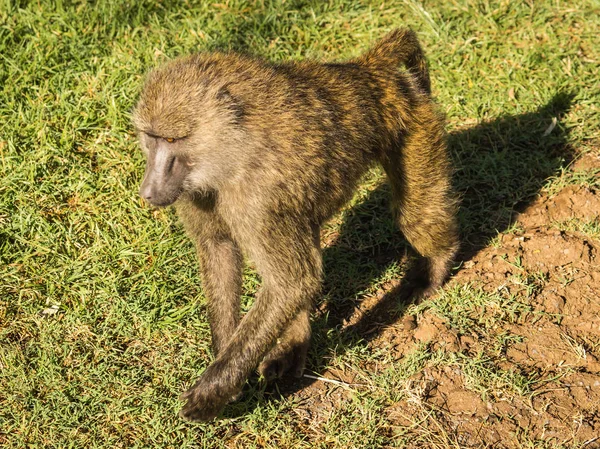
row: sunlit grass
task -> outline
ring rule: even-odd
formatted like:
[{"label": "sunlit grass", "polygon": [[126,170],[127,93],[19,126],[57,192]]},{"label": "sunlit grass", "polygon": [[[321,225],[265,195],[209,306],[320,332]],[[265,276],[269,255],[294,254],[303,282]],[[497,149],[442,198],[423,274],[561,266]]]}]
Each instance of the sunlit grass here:
[{"label": "sunlit grass", "polygon": [[[434,94],[448,118],[458,189],[464,201],[461,219],[466,244],[483,245],[509,225],[505,218],[544,187],[549,190],[566,182],[589,185],[597,178],[561,174],[579,146],[595,142],[600,123],[598,8],[592,1],[488,2],[452,1],[439,2],[334,0],[330,1],[118,2],[0,2],[0,447],[403,447],[410,438],[388,428],[383,408],[398,397],[391,385],[399,386],[426,364],[462,365],[477,393],[490,388],[512,388],[514,394],[527,394],[527,378],[494,375],[494,362],[486,357],[470,360],[437,352],[425,345],[400,361],[356,338],[343,338],[335,316],[317,318],[315,344],[310,355],[309,370],[347,368],[368,381],[367,390],[358,388],[315,428],[308,428],[294,410],[299,399],[292,395],[274,399],[254,382],[242,402],[232,405],[223,420],[194,426],[177,418],[179,393],[210,363],[209,332],[193,248],[170,210],[152,211],[144,207],[136,194],[144,166],[130,123],[130,112],[148,69],[178,55],[219,48],[255,53],[275,61],[307,58],[338,60],[355,56],[392,27],[409,26],[417,31],[431,62]],[[376,171],[364,183],[352,204],[325,229],[332,242],[325,251],[326,277],[324,296],[331,305],[355,304],[404,274],[405,264],[396,260],[405,247],[388,211],[380,172]],[[421,305],[448,319],[452,328],[476,327],[483,334],[491,331],[491,319],[512,321],[528,310],[522,298],[488,297],[473,289],[447,291],[434,305]],[[259,279],[248,269],[244,295],[250,302]],[[597,235],[597,224],[566,223],[561,225]],[[365,362],[388,364],[390,368],[372,377]],[[477,316],[477,309],[495,305],[497,315]],[[548,136],[543,136],[555,115],[559,123]],[[441,434],[430,437],[451,443],[452,439]]]}]

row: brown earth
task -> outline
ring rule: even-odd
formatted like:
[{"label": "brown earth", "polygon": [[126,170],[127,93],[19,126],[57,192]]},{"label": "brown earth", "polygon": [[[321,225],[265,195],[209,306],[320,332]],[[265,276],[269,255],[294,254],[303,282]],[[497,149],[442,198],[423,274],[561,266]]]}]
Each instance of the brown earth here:
[{"label": "brown earth", "polygon": [[[439,365],[423,369],[407,381],[404,398],[386,408],[386,417],[391,429],[414,429],[415,436],[429,432],[433,435],[446,435],[431,446],[416,438],[414,448],[447,447],[443,442],[453,442],[452,447],[478,447],[511,448],[522,447],[522,441],[540,441],[547,445],[560,444],[564,447],[600,448],[600,241],[580,233],[560,230],[557,222],[598,220],[600,212],[600,192],[580,186],[568,186],[553,195],[542,195],[518,216],[514,232],[500,235],[496,243],[480,251],[463,265],[450,282],[448,286],[469,284],[486,292],[502,292],[507,295],[520,295],[528,300],[528,309],[512,319],[500,320],[497,329],[484,335],[466,332],[459,334],[428,308],[417,317],[407,315],[399,322],[388,327],[369,343],[374,347],[382,346],[395,352],[398,360],[413,351],[418,343],[427,343],[438,349],[468,357],[486,354],[492,358],[497,370],[506,373],[519,373],[522,378],[536,378],[520,395],[508,388],[482,392],[465,383],[466,378],[459,365]],[[297,393],[307,401],[296,410],[310,427],[317,427],[347,395],[346,391],[333,383],[318,381]],[[587,154],[573,165],[572,172],[600,169],[599,155]],[[511,337],[502,354],[490,354],[490,348],[500,336]],[[322,376],[350,384],[355,381],[350,374],[326,371]],[[382,295],[367,298],[360,307],[365,310]],[[345,326],[351,326],[359,320],[363,311],[358,310]],[[415,428],[415,417],[424,417],[419,426]]]}]

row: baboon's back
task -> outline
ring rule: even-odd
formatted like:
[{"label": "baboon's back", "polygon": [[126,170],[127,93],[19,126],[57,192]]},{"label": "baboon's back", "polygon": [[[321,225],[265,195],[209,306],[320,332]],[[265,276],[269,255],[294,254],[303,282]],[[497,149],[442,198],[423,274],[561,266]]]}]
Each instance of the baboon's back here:
[{"label": "baboon's back", "polygon": [[[403,53],[399,36],[392,33],[369,52],[349,62],[324,64],[313,62],[274,64],[255,58],[232,53],[213,53],[199,54],[172,62],[154,76],[155,86],[147,86],[145,92],[186,99],[187,108],[206,113],[207,103],[199,92],[217,89],[230,100],[230,107],[236,110],[229,127],[243,130],[246,136],[238,151],[250,155],[251,164],[246,171],[246,182],[253,184],[252,179],[273,195],[273,206],[283,213],[292,210],[297,214],[310,215],[315,223],[321,223],[349,199],[358,180],[374,162],[388,159],[390,151],[401,151],[403,136],[418,124],[419,117],[413,116],[416,109],[431,108],[430,95],[420,87],[420,78],[402,68],[402,58],[414,57],[415,51],[412,47]],[[175,75],[182,81],[175,86],[182,92],[173,92],[173,86],[164,85]],[[148,104],[168,104],[155,99]],[[168,117],[169,111],[162,110],[161,114]]]}]

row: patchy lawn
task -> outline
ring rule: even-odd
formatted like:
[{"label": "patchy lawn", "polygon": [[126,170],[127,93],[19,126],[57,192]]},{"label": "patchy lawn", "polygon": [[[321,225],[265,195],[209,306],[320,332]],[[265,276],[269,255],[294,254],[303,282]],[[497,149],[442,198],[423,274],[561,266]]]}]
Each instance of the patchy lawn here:
[{"label": "patchy lawn", "polygon": [[[223,1],[55,2],[0,2],[0,447],[380,448],[600,448],[600,192],[600,6],[594,0],[517,2],[503,1]],[[451,148],[456,167],[455,184],[463,199],[460,213],[463,247],[452,279],[438,296],[420,304],[411,304],[409,281],[413,257],[393,223],[387,204],[388,188],[379,169],[367,176],[353,201],[323,229],[326,284],[314,318],[314,340],[305,379],[285,380],[268,387],[251,378],[243,397],[212,424],[191,424],[178,419],[179,395],[210,362],[209,332],[194,252],[171,210],[151,211],[136,196],[144,166],[128,117],[147,69],[178,55],[219,48],[247,51],[276,61],[309,58],[340,60],[357,55],[388,30],[399,25],[416,29],[430,60],[434,95],[447,114]],[[249,266],[244,285],[244,308],[250,306],[259,281]]]}]

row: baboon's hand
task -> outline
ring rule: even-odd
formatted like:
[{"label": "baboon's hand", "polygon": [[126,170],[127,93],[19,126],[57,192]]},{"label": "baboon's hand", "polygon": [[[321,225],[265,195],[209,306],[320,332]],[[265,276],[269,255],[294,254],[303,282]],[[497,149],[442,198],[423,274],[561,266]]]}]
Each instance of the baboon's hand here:
[{"label": "baboon's hand", "polygon": [[210,366],[201,377],[196,382],[192,387],[181,395],[180,399],[187,401],[181,410],[179,414],[182,418],[192,421],[209,421],[217,417],[228,402],[238,393],[237,389],[230,386],[223,385],[222,380],[224,376],[216,370],[212,370]]}]

